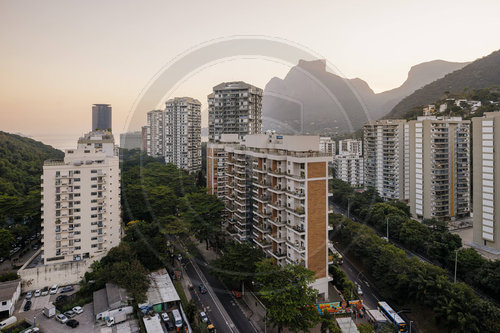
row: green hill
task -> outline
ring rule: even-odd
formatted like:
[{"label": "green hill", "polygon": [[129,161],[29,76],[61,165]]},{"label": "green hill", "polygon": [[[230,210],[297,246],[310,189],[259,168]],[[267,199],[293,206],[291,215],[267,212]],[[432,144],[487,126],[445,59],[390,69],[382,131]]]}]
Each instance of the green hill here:
[{"label": "green hill", "polygon": [[385,118],[407,118],[409,113],[416,109],[444,98],[449,94],[466,94],[468,90],[475,90],[493,87],[500,86],[500,51],[495,51],[489,55],[475,61],[461,69],[455,71],[419,89],[399,102]]},{"label": "green hill", "polygon": [[33,221],[39,221],[40,211],[40,177],[42,173],[44,160],[49,159],[62,159],[65,154],[61,151],[53,148],[38,141],[28,138],[0,131],[0,224],[7,219],[13,219],[19,222],[28,218]]},{"label": "green hill", "polygon": [[32,188],[40,186],[40,177],[42,173],[43,162],[47,159],[61,159],[65,156],[63,152],[40,142],[32,139],[0,131],[0,194],[19,195],[26,195]]}]

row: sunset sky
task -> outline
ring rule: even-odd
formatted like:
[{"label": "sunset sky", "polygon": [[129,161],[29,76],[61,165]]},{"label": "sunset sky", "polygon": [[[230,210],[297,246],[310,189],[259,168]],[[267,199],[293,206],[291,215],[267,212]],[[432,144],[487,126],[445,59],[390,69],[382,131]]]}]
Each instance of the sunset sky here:
[{"label": "sunset sky", "polygon": [[[366,81],[374,91],[379,92],[399,86],[406,78],[408,70],[415,64],[436,59],[461,62],[474,60],[500,48],[500,0],[458,1],[389,1],[341,1],[337,0],[323,1],[138,1],[108,0],[104,1],[0,0],[0,131],[20,132],[61,148],[68,148],[74,140],[91,127],[91,104],[108,102],[113,108],[113,130],[116,134],[126,131],[127,117],[139,95],[161,68],[189,50],[212,40],[239,35],[259,35],[286,40],[325,58],[348,78],[359,77]],[[200,99],[206,112],[206,96],[214,85],[224,81],[241,80],[262,87],[274,76],[284,77],[291,65],[264,57],[241,57],[218,62],[200,69],[193,68],[194,73],[180,83],[170,96],[190,96]]]}]

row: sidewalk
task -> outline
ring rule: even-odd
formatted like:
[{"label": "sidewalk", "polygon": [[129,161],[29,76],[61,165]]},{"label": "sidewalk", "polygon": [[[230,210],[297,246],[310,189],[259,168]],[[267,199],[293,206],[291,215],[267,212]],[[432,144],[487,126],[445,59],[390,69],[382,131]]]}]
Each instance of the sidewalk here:
[{"label": "sidewalk", "polygon": [[[266,312],[264,307],[256,297],[250,292],[245,292],[241,299],[237,299],[233,296],[234,301],[245,315],[250,321],[254,327],[258,332],[265,332],[265,314]],[[212,249],[206,250],[206,246],[205,243],[197,243],[197,247],[204,259],[209,263],[216,259],[217,257],[216,253]]]}]

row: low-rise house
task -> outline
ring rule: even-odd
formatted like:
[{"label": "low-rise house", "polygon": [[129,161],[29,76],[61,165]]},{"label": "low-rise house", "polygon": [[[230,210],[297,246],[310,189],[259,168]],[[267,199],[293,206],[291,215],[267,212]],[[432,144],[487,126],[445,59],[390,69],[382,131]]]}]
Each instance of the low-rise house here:
[{"label": "low-rise house", "polygon": [[8,281],[0,283],[0,318],[6,318],[12,316],[14,311],[15,305],[21,293],[21,279],[16,279],[18,280]]},{"label": "low-rise house", "polygon": [[104,319],[108,316],[111,311],[119,309],[127,306],[132,299],[133,298],[129,297],[125,290],[112,283],[107,283],[105,288],[99,290],[94,292],[93,297],[94,315],[95,313],[96,320],[100,320]]}]

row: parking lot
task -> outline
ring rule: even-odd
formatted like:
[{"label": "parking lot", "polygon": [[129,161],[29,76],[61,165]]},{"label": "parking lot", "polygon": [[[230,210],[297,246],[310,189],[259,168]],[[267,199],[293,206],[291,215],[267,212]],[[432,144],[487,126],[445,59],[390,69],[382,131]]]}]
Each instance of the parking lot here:
[{"label": "parking lot", "polygon": [[25,294],[21,296],[16,306],[16,310],[14,314],[18,319],[23,318],[30,323],[35,322],[42,332],[51,333],[67,332],[84,333],[90,332],[107,333],[130,333],[139,331],[139,327],[136,321],[131,320],[118,324],[113,327],[107,327],[102,323],[95,323],[95,317],[93,313],[93,303],[87,304],[83,306],[83,312],[70,319],[76,319],[79,323],[78,327],[72,328],[55,320],[55,316],[51,318],[47,318],[42,312],[43,308],[50,303],[55,303],[56,296],[63,295],[70,295],[74,293],[80,288],[77,284],[74,291],[62,294],[58,292],[58,294],[35,297],[31,298],[32,304],[29,311],[24,311],[24,307],[26,303]]}]

